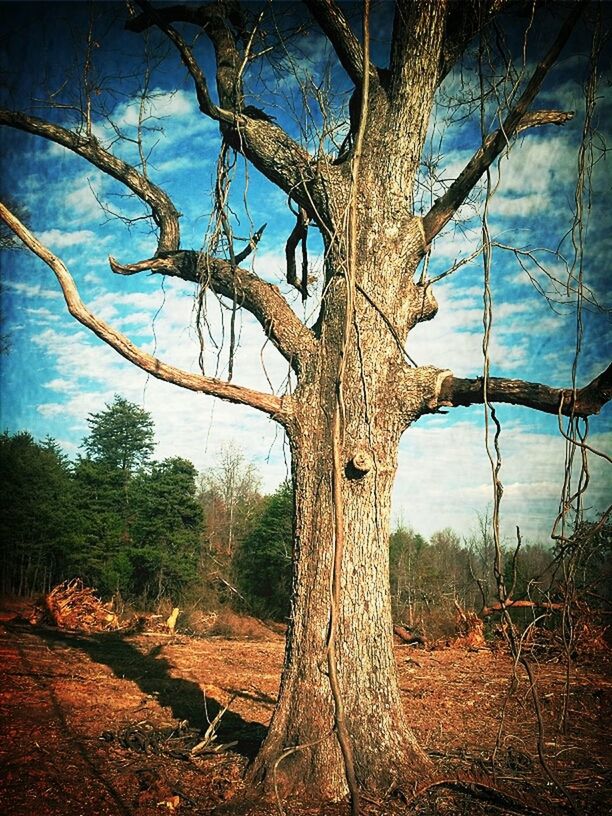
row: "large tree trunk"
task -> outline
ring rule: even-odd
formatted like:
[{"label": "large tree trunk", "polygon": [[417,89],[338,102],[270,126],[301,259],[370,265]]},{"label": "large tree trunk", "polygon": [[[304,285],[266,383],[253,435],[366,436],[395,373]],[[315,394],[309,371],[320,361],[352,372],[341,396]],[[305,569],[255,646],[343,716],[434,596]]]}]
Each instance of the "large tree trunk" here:
[{"label": "large tree trunk", "polygon": [[[407,368],[397,341],[405,338],[408,328],[436,308],[428,300],[424,309],[423,292],[413,282],[414,271],[423,250],[418,224],[406,223],[402,256],[407,265],[398,267],[396,242],[392,253],[387,239],[361,249],[357,289],[366,287],[372,298],[358,297],[343,391],[345,426],[341,449],[344,539],[337,635],[337,672],[358,783],[362,787],[379,793],[414,780],[426,771],[430,763],[411,733],[399,693],[393,649],[388,559],[390,503],[400,437],[406,426],[420,415],[437,386],[439,372]],[[251,770],[251,777],[287,794],[295,784],[305,788],[309,797],[337,800],[347,793],[345,768],[335,729],[335,707],[330,688],[328,662],[335,509],[332,496],[333,434],[339,350],[346,296],[345,277],[336,276],[327,300],[327,315],[321,339],[322,351],[295,397],[301,408],[289,430],[295,493],[295,576],[293,610],[279,701],[265,742]],[[381,271],[385,272],[386,283],[381,286]],[[393,298],[398,308],[388,309]],[[374,289],[375,272],[379,282]]]},{"label": "large tree trunk", "polygon": [[[360,479],[345,480],[345,523],[346,539],[342,569],[342,604],[338,625],[338,674],[354,756],[357,779],[366,788],[381,790],[419,774],[428,765],[405,721],[395,673],[388,578],[388,529],[389,505],[397,444],[391,444],[377,462],[377,472]],[[253,769],[256,778],[272,774],[275,764],[287,748],[302,746],[279,762],[275,780],[283,791],[297,782],[307,788],[309,795],[336,800],[346,793],[346,775],[334,727],[334,711],[327,666],[327,642],[330,620],[330,579],[333,554],[333,515],[330,484],[331,450],[328,429],[322,434],[320,426],[294,446],[294,476],[299,510],[296,517],[296,577],[294,607],[279,702],[267,738]]]}]

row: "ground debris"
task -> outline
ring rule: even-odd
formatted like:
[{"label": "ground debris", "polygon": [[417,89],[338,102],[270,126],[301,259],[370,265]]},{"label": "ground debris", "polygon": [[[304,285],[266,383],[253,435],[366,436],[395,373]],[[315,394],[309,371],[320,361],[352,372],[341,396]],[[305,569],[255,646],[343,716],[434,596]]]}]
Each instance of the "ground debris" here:
[{"label": "ground debris", "polygon": [[[0,799],[8,816],[150,816],[164,813],[197,816],[274,816],[278,811],[275,803],[259,802],[242,778],[258,747],[274,707],[283,660],[283,642],[274,635],[267,641],[158,635],[158,639],[128,630],[82,636],[50,626],[33,628],[14,616],[27,614],[29,603],[11,604],[0,628],[0,742],[6,749],[0,760]],[[506,650],[420,649],[398,645],[396,651],[401,692],[414,734],[433,760],[434,787],[401,791],[380,800],[363,797],[362,816],[522,816],[542,811],[567,816],[566,803],[543,774],[538,758],[534,718],[528,704],[528,679],[514,665]],[[566,735],[558,730],[567,670],[561,662],[539,662],[537,676],[546,734],[544,752],[584,816],[599,816],[610,811],[609,701],[612,687],[609,649],[572,668],[568,708],[570,728]],[[304,794],[282,803],[287,816],[347,816],[346,802],[319,805]],[[222,710],[213,746],[239,740],[234,749],[207,753],[193,752]],[[500,711],[504,711],[503,731],[500,738]]]},{"label": "ground debris", "polygon": [[216,741],[216,726],[220,717],[217,717],[203,734],[200,729],[189,727],[188,721],[181,721],[173,725],[159,726],[147,720],[127,724],[116,731],[104,730],[99,738],[108,742],[115,742],[124,748],[149,755],[163,755],[179,759],[188,759],[196,755],[219,754],[229,750],[236,742],[221,744]]},{"label": "ground debris", "polygon": [[97,597],[95,588],[85,587],[81,579],[77,578],[62,583],[56,586],[34,605],[33,609],[28,619],[31,624],[51,623],[61,629],[90,633],[105,631],[114,631],[122,628],[118,617],[112,608],[112,603],[105,604]]}]

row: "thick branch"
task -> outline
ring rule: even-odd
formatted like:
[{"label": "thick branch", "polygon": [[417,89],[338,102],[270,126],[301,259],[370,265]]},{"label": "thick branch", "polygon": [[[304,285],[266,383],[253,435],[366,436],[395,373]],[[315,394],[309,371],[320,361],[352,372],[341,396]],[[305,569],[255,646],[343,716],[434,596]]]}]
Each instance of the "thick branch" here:
[{"label": "thick branch", "polygon": [[[543,384],[502,378],[488,378],[487,396],[489,401],[507,403],[528,407],[551,414],[573,415],[584,417],[599,413],[601,409],[612,397],[612,364],[588,385],[574,392],[569,388],[563,389],[551,387]],[[463,379],[450,375],[442,382],[436,407],[455,406],[466,406],[484,403],[483,379],[479,378],[475,379]]]},{"label": "thick branch", "polygon": [[173,251],[178,249],[180,237],[179,226],[179,214],[168,195],[131,166],[104,149],[94,137],[88,138],[36,117],[0,108],[0,123],[47,139],[61,145],[79,155],[101,170],[124,184],[151,208],[154,220],[160,230],[158,251]]},{"label": "thick branch", "polygon": [[52,269],[60,285],[69,311],[72,316],[133,364],[157,378],[193,391],[205,393],[232,402],[251,406],[269,414],[282,423],[286,420],[287,414],[282,399],[274,395],[262,393],[213,378],[184,371],[161,361],[136,346],[125,336],[90,312],[81,299],[74,280],[60,259],[38,241],[16,217],[0,202],[0,217],[31,250]]},{"label": "thick branch", "polygon": [[217,293],[235,301],[253,314],[277,349],[290,363],[298,376],[307,358],[315,351],[316,343],[314,335],[300,320],[290,307],[276,286],[264,281],[256,275],[221,259],[217,259],[195,251],[181,251],[127,265],[118,264],[113,258],[109,259],[113,271],[118,274],[130,275],[147,270],[196,283],[204,283]]},{"label": "thick branch", "polygon": [[[342,66],[356,86],[360,88],[363,78],[364,63],[363,50],[361,44],[353,32],[343,12],[333,0],[305,0],[305,4],[315,20],[332,45]],[[371,75],[377,77],[375,69],[371,66]]]},{"label": "thick branch", "polygon": [[126,29],[133,32],[141,33],[157,23],[170,24],[174,22],[188,22],[204,28],[210,19],[212,9],[211,5],[190,6],[184,5],[175,5],[173,6],[160,7],[155,9],[155,20],[151,12],[151,7],[145,8],[143,12],[130,18],[125,24]]},{"label": "thick branch", "polygon": [[[140,2],[146,9],[144,13],[128,21],[126,27],[134,31],[142,31],[156,24],[169,37],[176,47],[194,82],[201,112],[220,122],[225,140],[246,158],[271,181],[287,193],[314,218],[325,214],[327,197],[323,188],[322,173],[332,174],[336,168],[321,166],[296,142],[267,116],[255,108],[242,106],[241,71],[244,65],[244,58],[238,48],[228,16],[231,12],[231,4],[215,3],[192,9],[182,6],[154,9],[148,3]],[[217,88],[221,107],[214,106],[210,99],[204,75],[193,54],[177,32],[169,25],[174,21],[185,21],[200,25],[212,43],[215,51]]]},{"label": "thick branch", "polygon": [[582,2],[574,6],[564,23],[549,51],[534,71],[523,93],[504,121],[502,127],[488,137],[444,195],[436,202],[424,218],[423,223],[428,244],[448,222],[487,169],[509,145],[510,141],[523,129],[541,124],[562,124],[570,118],[571,114],[548,111],[543,119],[538,118],[544,112],[535,112],[526,116],[528,108],[535,98],[548,71],[555,62],[572,31],[584,7]]},{"label": "thick branch", "polygon": [[430,85],[435,88],[437,78],[436,71],[441,52],[445,27],[446,10],[444,1],[431,3],[426,0],[396,0],[391,45],[390,62],[389,93],[395,108],[408,106],[413,109],[418,109],[419,90],[421,85],[426,85],[431,94]]}]

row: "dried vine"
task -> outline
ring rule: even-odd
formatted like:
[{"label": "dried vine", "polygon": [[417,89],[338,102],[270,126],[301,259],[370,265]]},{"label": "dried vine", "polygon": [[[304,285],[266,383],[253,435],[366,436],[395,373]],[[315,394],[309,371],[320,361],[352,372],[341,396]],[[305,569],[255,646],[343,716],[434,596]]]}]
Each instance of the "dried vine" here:
[{"label": "dried vine", "polygon": [[355,282],[357,223],[357,196],[361,154],[367,119],[369,84],[369,24],[370,0],[364,0],[363,21],[363,73],[359,127],[356,135],[351,165],[352,179],[348,211],[346,250],[346,300],[343,333],[340,345],[332,436],[333,457],[332,466],[332,496],[334,516],[334,542],[330,594],[330,619],[327,646],[327,660],[330,685],[335,709],[335,728],[344,762],[345,772],[350,795],[352,816],[358,816],[360,808],[359,789],[355,772],[352,744],[346,723],[343,698],[338,678],[337,631],[339,614],[341,606],[341,577],[345,535],[344,524],[343,477],[342,455],[345,425],[344,380],[354,318],[356,289]]},{"label": "dried vine", "polygon": [[[602,45],[602,31],[601,8],[598,8],[588,66],[589,70],[584,86],[585,113],[577,164],[577,178],[574,199],[574,215],[570,233],[573,251],[573,262],[568,272],[567,291],[575,290],[576,300],[576,328],[575,349],[572,364],[572,394],[576,393],[578,369],[584,332],[583,311],[586,295],[584,279],[584,243],[591,203],[591,171],[593,164],[594,115],[597,101],[598,66]],[[559,510],[550,536],[563,546],[573,541],[583,521],[583,496],[589,483],[588,451],[610,459],[588,445],[588,419],[577,416],[571,411],[565,431],[559,418],[559,430],[565,441],[565,468]],[[582,546],[569,547],[569,556],[561,559],[564,583],[564,606],[562,616],[562,632],[565,657],[565,684],[560,727],[565,734],[569,728],[569,708],[570,682],[575,625],[574,610],[577,598],[575,576]],[[576,454],[579,458],[577,485],[572,487]],[[568,518],[571,513],[574,517],[570,523],[572,531],[567,533]]]},{"label": "dried vine", "polygon": [[[505,584],[500,533],[500,509],[503,487],[499,477],[502,461],[499,442],[501,431],[501,425],[489,400],[489,345],[493,314],[490,282],[492,243],[488,227],[488,204],[492,191],[490,171],[486,171],[486,195],[482,218],[482,249],[484,274],[483,399],[485,411],[485,446],[491,469],[493,492],[493,507],[492,528],[495,551],[494,572],[500,609],[509,646],[516,666],[520,663],[527,675],[537,724],[537,751],[542,768],[551,781],[563,795],[574,813],[576,808],[571,795],[552,770],[544,754],[544,726],[540,702],[532,666],[522,651],[522,640],[517,639],[508,608],[512,590],[508,592]],[[585,160],[588,138],[591,133],[591,120],[595,103],[596,73],[596,55],[600,47],[596,32],[591,56],[590,73],[585,90],[586,110],[582,141],[579,151],[578,179],[575,198],[576,209],[571,233],[575,257],[567,282],[568,296],[573,289],[576,294],[576,345],[572,368],[572,398],[577,395],[577,372],[583,334],[582,311],[584,296],[583,274],[584,204],[586,179]],[[570,510],[575,511],[575,530],[582,519],[582,498],[589,481],[586,438],[588,425],[584,418],[584,433],[580,433],[580,417],[575,416],[572,410],[568,422],[568,431],[564,433],[559,419],[561,432],[566,440],[566,456],[561,508],[554,527],[561,523],[561,533],[555,537],[565,541],[565,519]],[[570,592],[571,576],[565,571],[566,596],[563,608],[563,625],[567,659],[565,701],[562,718],[566,718],[573,628]],[[581,463],[577,489],[572,493],[571,485],[574,466],[574,454],[579,450],[581,454]],[[481,87],[481,128],[483,143],[486,138],[482,67],[479,72]],[[513,571],[521,541],[519,532],[517,548],[514,555]],[[490,422],[495,428],[492,447],[490,441]],[[503,711],[498,740],[503,726]],[[478,59],[482,60],[482,42]],[[517,681],[514,673],[511,684]]]}]

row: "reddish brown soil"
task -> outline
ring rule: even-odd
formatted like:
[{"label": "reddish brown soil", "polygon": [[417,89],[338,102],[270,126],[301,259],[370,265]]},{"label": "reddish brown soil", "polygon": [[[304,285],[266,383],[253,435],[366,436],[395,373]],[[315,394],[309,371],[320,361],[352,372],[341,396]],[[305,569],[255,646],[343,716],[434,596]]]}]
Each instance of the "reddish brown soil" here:
[{"label": "reddish brown soil", "polygon": [[[226,814],[280,814],[276,804],[244,804],[246,796],[240,777],[263,736],[273,708],[283,655],[283,639],[270,633],[269,641],[188,638],[184,636],[100,634],[88,637],[30,625],[8,613],[0,616],[0,812],[9,816],[136,816],[158,813],[207,814],[221,807]],[[519,672],[519,687],[508,699],[493,783],[491,758],[512,670],[511,659],[503,652],[447,650],[428,651],[399,645],[396,652],[406,709],[418,738],[436,762],[438,780],[480,780],[486,784],[458,791],[437,784],[411,798],[408,792],[382,803],[363,799],[363,816],[397,814],[568,813],[561,794],[545,776],[538,762],[534,719],[526,677]],[[565,679],[562,665],[541,662],[536,668],[546,730],[545,751],[551,768],[573,798],[579,814],[606,814],[605,781],[610,769],[608,743],[610,674],[608,658],[604,656],[571,669],[570,732],[564,737],[556,730]],[[231,753],[187,760],[132,750],[100,736],[106,731],[117,735],[124,726],[148,721],[158,727],[187,720],[190,726],[201,728],[235,695],[229,710],[222,718],[218,741],[239,740]],[[323,807],[295,799],[282,805],[286,816],[348,814],[347,804]],[[504,790],[515,799],[503,799]]]}]

